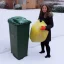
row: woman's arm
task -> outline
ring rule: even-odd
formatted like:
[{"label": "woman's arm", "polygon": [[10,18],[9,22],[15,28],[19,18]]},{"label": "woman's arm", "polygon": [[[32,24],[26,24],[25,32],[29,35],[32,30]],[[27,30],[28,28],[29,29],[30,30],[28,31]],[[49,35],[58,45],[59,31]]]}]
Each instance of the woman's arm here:
[{"label": "woman's arm", "polygon": [[49,18],[49,23],[46,27],[46,30],[51,29],[54,25],[53,20],[53,16],[52,16],[50,17]]}]

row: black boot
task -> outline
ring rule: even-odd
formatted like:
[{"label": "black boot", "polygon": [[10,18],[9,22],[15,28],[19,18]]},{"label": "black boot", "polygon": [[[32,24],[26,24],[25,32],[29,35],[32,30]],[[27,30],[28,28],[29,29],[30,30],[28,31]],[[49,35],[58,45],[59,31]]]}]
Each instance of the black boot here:
[{"label": "black boot", "polygon": [[38,53],[41,53],[39,54],[45,53],[44,48],[44,42],[41,42],[41,47],[42,51]]},{"label": "black boot", "polygon": [[51,56],[50,55],[46,55],[45,58],[50,58]]},{"label": "black boot", "polygon": [[40,53],[41,54],[46,52],[44,51],[42,51],[38,53]]}]

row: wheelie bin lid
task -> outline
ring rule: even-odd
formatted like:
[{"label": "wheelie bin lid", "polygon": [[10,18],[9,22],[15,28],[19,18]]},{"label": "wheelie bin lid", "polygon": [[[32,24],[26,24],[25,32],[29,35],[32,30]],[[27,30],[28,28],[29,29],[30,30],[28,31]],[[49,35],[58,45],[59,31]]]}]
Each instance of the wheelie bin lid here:
[{"label": "wheelie bin lid", "polygon": [[14,16],[16,17],[9,18],[8,21],[10,23],[12,23],[16,25],[28,24],[32,22],[31,21],[26,19],[26,18],[19,16]]}]

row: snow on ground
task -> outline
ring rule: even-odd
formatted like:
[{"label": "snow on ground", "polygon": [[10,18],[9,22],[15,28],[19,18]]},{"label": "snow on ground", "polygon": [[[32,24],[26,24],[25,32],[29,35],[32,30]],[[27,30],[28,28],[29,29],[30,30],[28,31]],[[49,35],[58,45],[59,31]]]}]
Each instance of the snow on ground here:
[{"label": "snow on ground", "polygon": [[64,49],[63,51],[64,46],[62,45],[64,45],[63,40],[64,42],[64,29],[63,31],[64,23],[64,13],[53,13],[54,17],[53,15],[54,23],[54,28],[52,30],[52,41],[50,42],[51,50],[51,56],[53,56],[49,59],[45,59],[44,57],[46,54],[47,53],[43,54],[39,54],[40,49],[41,51],[40,44],[41,43],[35,43],[31,42],[30,38],[29,40],[28,55],[28,56],[20,60],[18,60],[11,54],[10,47],[10,42],[9,33],[9,29],[8,20],[7,22],[8,18],[10,18],[16,16],[22,16],[28,19],[29,20],[33,21],[32,22],[30,26],[31,27],[33,23],[35,23],[38,18],[39,14],[40,9],[39,11],[39,9],[29,10],[12,10],[0,9],[0,64],[37,64],[35,63],[40,64],[58,64],[56,63],[61,64],[59,63],[64,64],[64,60],[63,62],[64,56]]}]

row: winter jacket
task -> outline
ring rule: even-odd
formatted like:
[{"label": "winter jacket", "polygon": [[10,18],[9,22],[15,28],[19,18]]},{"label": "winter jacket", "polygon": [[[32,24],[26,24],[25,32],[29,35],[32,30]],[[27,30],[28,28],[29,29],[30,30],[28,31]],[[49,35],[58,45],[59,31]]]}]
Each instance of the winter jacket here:
[{"label": "winter jacket", "polygon": [[49,33],[47,37],[46,41],[51,41],[51,29],[54,25],[53,20],[53,15],[51,14],[45,18],[44,19],[44,14],[39,15],[39,18],[38,18],[40,21],[41,23],[42,20],[47,24],[46,29],[47,31],[48,29]]}]

